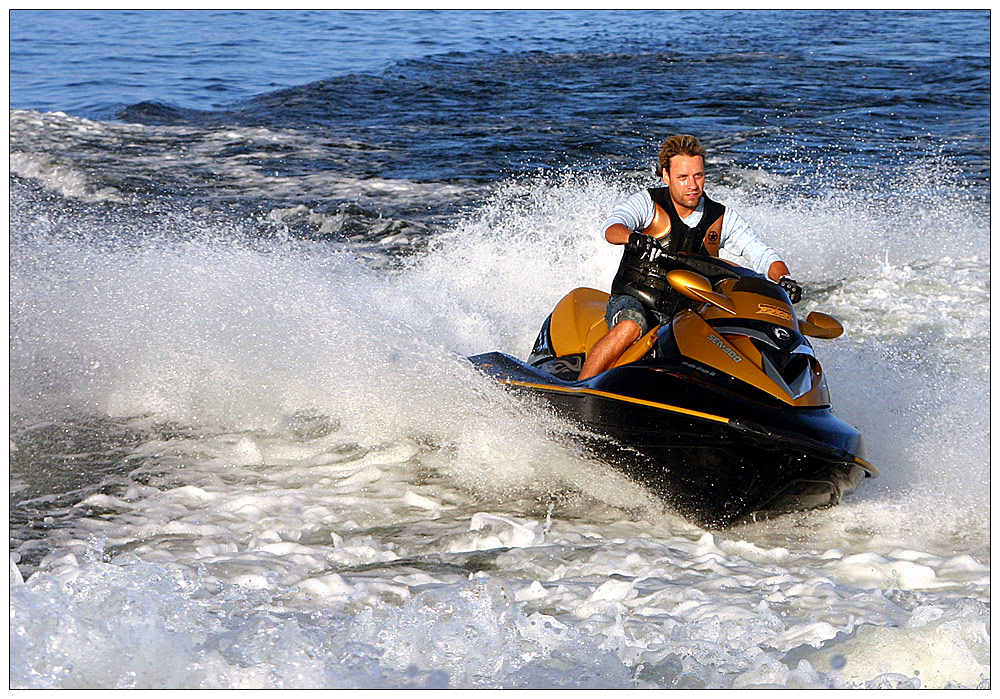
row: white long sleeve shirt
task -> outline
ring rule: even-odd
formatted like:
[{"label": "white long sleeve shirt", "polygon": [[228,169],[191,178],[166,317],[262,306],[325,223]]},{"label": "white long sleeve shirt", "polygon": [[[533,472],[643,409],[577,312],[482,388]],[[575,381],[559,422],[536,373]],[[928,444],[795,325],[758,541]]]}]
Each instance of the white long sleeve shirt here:
[{"label": "white long sleeve shirt", "polygon": [[[751,227],[746,220],[731,208],[726,207],[720,238],[720,247],[735,256],[742,257],[749,262],[751,267],[759,273],[766,275],[772,263],[782,260],[777,251],[767,245]],[[618,223],[625,225],[631,230],[641,232],[652,223],[655,212],[654,204],[648,190],[643,190],[634,194],[616,207],[603,224],[602,232],[606,232],[611,225]],[[696,226],[701,220],[704,210],[704,196],[691,216],[680,219],[690,227]]]}]

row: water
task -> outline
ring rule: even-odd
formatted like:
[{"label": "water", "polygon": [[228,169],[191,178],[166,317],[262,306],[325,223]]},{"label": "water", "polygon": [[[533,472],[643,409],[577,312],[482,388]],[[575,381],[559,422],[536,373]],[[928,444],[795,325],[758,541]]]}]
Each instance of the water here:
[{"label": "water", "polygon": [[[990,683],[989,378],[989,15],[985,12],[15,12],[11,12],[10,211],[10,673],[13,687],[981,687]],[[880,476],[839,507],[715,533],[693,527],[637,486],[574,449],[574,427],[476,376],[461,357],[495,349],[524,357],[550,306],[574,285],[607,287],[617,262],[598,227],[616,200],[649,183],[659,141],[673,131],[694,131],[710,149],[710,192],[737,209],[781,252],[806,291],[802,310],[823,309],[845,322],[845,338],[817,343],[839,416],[862,429]]]}]

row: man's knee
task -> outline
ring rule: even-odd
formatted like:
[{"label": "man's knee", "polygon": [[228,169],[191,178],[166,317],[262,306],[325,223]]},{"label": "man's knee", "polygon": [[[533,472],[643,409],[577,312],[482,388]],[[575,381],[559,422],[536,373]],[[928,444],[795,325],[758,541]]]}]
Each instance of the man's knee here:
[{"label": "man's knee", "polygon": [[644,334],[642,326],[637,322],[629,317],[621,320],[612,328],[612,332],[630,345],[636,341]]},{"label": "man's knee", "polygon": [[[609,329],[613,330],[627,323],[626,328],[637,331],[635,340],[649,330],[649,318],[645,309],[637,299],[628,295],[614,295],[610,300],[607,308],[606,319]],[[618,332],[625,332],[624,328]]]}]

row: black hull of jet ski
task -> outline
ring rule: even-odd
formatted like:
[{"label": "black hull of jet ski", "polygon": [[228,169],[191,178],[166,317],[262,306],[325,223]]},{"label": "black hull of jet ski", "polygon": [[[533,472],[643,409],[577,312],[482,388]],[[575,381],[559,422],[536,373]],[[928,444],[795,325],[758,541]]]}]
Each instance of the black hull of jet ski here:
[{"label": "black hull of jet ski", "polygon": [[605,371],[579,381],[584,360],[610,331],[605,318],[610,295],[596,289],[578,288],[565,295],[545,320],[526,363],[496,351],[469,358],[484,373],[507,386],[542,397],[560,413],[579,424],[588,448],[656,492],[694,522],[714,527],[835,505],[877,470],[865,460],[860,432],[833,415],[825,375],[807,337],[833,339],[843,334],[843,326],[833,317],[815,310],[800,320],[784,288],[754,272],[711,257],[627,248],[622,262],[634,261],[634,279],[622,290],[657,312],[660,323],[630,345]]},{"label": "black hull of jet ski", "polygon": [[538,396],[595,437],[587,440],[587,448],[660,496],[688,519],[702,526],[719,528],[794,512],[833,506],[855,490],[862,478],[877,473],[864,459],[861,433],[832,414],[828,407],[786,409],[761,395],[742,395],[679,367],[626,364],[582,382],[563,380],[505,354],[493,352],[469,358],[481,372],[514,389]]}]

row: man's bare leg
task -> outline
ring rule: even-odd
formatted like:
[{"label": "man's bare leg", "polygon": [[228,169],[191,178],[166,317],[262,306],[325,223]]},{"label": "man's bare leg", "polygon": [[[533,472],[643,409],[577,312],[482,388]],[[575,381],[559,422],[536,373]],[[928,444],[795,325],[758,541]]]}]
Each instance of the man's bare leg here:
[{"label": "man's bare leg", "polygon": [[579,376],[580,380],[587,379],[610,368],[632,344],[641,337],[641,328],[637,323],[631,320],[623,320],[615,325],[610,331],[593,346],[587,356]]}]

